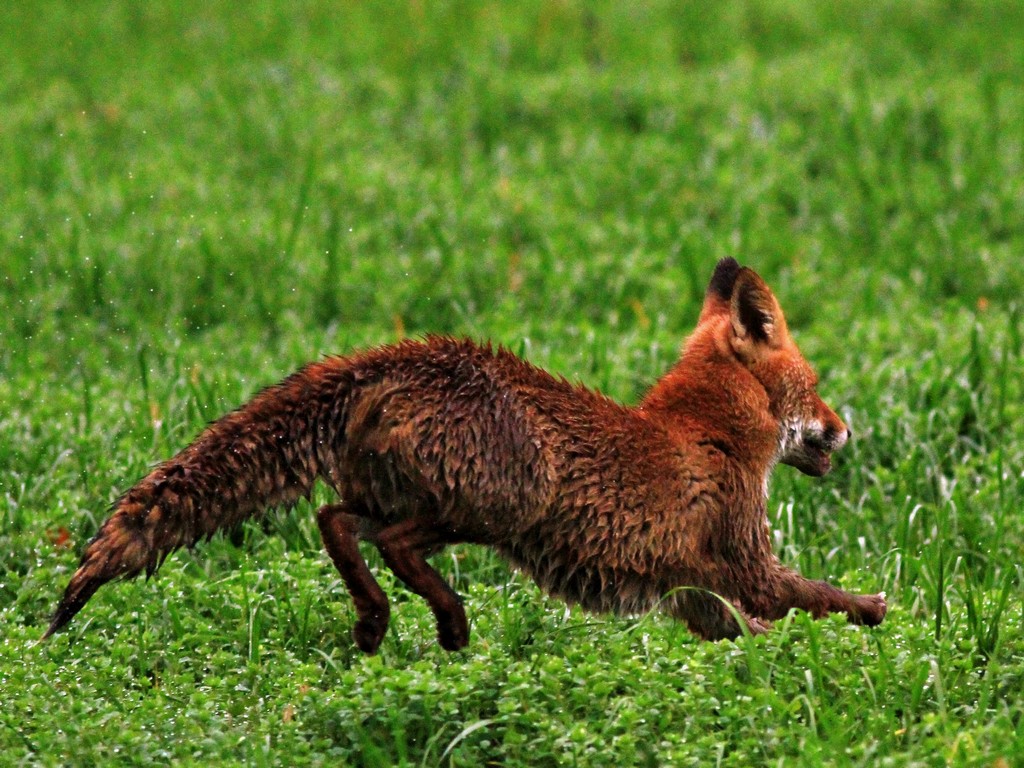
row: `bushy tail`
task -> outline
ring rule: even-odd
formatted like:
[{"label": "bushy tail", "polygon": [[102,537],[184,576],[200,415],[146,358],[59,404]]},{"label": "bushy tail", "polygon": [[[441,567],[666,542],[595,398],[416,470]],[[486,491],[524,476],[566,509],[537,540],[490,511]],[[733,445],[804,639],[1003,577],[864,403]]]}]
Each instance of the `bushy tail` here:
[{"label": "bushy tail", "polygon": [[63,627],[105,582],[118,578],[130,578],[144,571],[150,576],[174,549],[192,544],[269,507],[293,503],[311,492],[318,470],[317,452],[320,409],[334,393],[325,396],[324,363],[316,363],[258,394],[252,401],[210,425],[190,446],[152,471],[113,505],[113,512],[87,546],[79,566],[54,614],[44,639]]}]

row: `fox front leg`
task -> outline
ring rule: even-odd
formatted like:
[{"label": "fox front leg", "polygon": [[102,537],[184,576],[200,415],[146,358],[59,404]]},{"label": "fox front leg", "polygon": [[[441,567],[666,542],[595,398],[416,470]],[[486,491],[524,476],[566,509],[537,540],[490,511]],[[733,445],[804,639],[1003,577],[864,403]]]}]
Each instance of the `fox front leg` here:
[{"label": "fox front leg", "polygon": [[852,623],[873,626],[880,624],[886,615],[887,607],[883,593],[872,595],[860,595],[849,593],[826,582],[806,579],[795,572],[777,564],[763,579],[759,580],[756,593],[748,596],[742,603],[755,615],[771,620],[782,618],[793,608],[804,610],[816,618],[820,618],[830,613],[846,613]]},{"label": "fox front leg", "polygon": [[712,592],[697,587],[684,587],[672,595],[666,607],[667,612],[673,617],[686,623],[691,632],[705,640],[735,639],[741,636],[745,627],[752,635],[762,634],[770,630],[770,624],[747,614],[733,603]]}]

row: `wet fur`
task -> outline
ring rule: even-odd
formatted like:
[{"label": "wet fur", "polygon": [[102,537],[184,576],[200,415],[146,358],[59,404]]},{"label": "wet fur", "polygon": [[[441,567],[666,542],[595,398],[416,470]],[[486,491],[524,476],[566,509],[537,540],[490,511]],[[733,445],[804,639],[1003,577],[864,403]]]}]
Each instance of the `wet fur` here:
[{"label": "wet fur", "polygon": [[[357,609],[356,642],[365,652],[376,652],[389,622],[389,603],[359,551],[358,539],[373,542],[386,564],[411,590],[427,599],[437,619],[439,643],[452,651],[468,643],[468,626],[460,599],[425,559],[450,544],[465,542],[491,546],[550,593],[592,611],[638,613],[660,606],[706,639],[734,638],[746,628],[757,633],[795,607],[819,616],[841,610],[857,623],[878,624],[886,612],[883,597],[850,595],[826,583],[806,580],[780,564],[772,553],[765,510],[767,478],[777,461],[788,461],[811,475],[829,471],[828,455],[846,440],[846,427],[814,394],[810,370],[792,346],[773,296],[756,275],[730,259],[721,261],[710,282],[701,319],[679,362],[634,409],[549,374],[503,350],[445,337],[430,337],[312,363],[208,427],[190,447],[160,465],[115,503],[113,513],[87,547],[45,636],[65,625],[107,580],[154,572],[167,555],[270,507],[308,496],[319,477],[340,497],[317,513],[326,550],[346,583]],[[802,438],[803,422],[791,415],[812,408],[823,414]]]}]

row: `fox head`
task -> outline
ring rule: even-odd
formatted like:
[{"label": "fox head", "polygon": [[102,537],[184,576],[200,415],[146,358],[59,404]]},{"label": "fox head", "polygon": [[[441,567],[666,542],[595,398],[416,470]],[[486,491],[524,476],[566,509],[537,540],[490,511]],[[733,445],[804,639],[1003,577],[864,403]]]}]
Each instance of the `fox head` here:
[{"label": "fox head", "polygon": [[708,288],[698,327],[706,323],[718,326],[717,346],[752,374],[767,396],[770,411],[778,425],[778,440],[775,461],[791,465],[807,475],[820,476],[831,470],[831,454],[844,446],[851,434],[845,423],[827,406],[816,392],[817,376],[800,352],[789,334],[784,316],[775,296],[759,275],[730,258],[719,262]]}]

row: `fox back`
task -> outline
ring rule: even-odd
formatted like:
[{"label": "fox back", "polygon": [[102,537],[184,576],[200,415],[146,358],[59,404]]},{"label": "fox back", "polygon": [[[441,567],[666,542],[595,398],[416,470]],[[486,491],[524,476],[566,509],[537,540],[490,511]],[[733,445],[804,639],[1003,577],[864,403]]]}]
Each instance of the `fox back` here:
[{"label": "fox back", "polygon": [[383,561],[409,589],[427,600],[437,619],[439,643],[449,651],[464,647],[470,638],[462,601],[426,560],[448,545],[465,542],[493,547],[548,592],[588,610],[636,613],[661,607],[708,640],[761,631],[794,607],[818,616],[841,610],[857,623],[878,624],[887,610],[882,595],[851,595],[823,582],[806,580],[780,564],[772,552],[765,509],[769,475],[778,462],[818,477],[831,469],[831,453],[845,445],[850,431],[816,393],[816,376],[791,339],[776,298],[757,274],[725,258],[713,274],[697,325],[677,364],[632,408],[537,368],[502,349],[446,337],[430,337],[312,363],[208,427],[190,446],[156,468],[123,496],[86,550],[45,635],[69,622],[102,583],[156,570],[167,554],[272,506],[292,504],[322,479],[339,497],[316,513],[325,548],[346,584],[358,612],[353,639],[365,652],[376,652],[388,627],[390,604],[358,548],[361,539],[377,547]]}]

